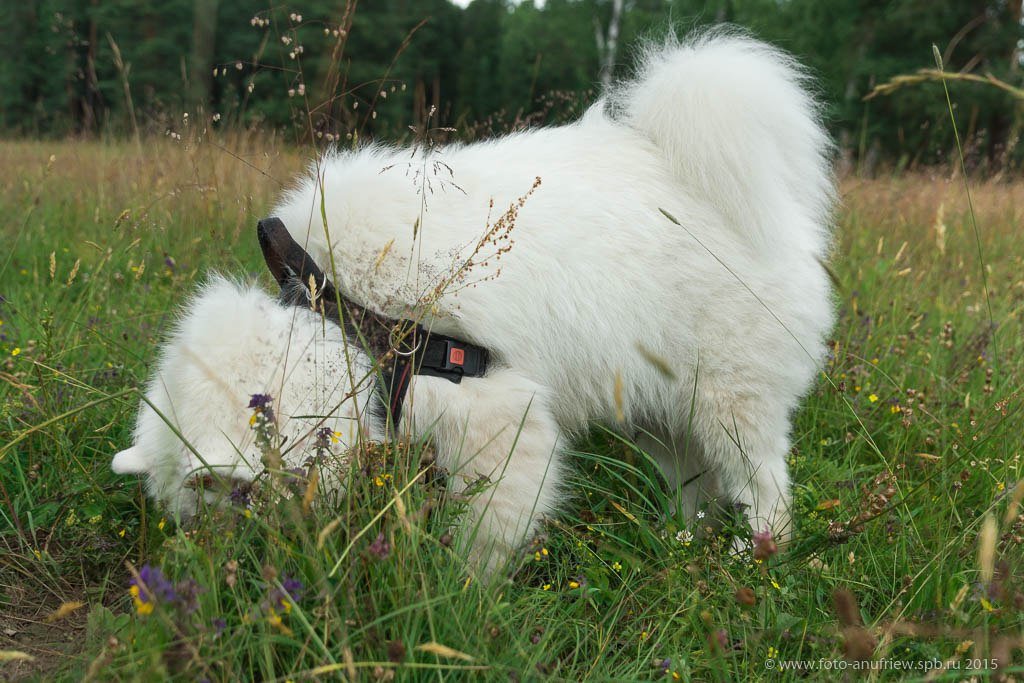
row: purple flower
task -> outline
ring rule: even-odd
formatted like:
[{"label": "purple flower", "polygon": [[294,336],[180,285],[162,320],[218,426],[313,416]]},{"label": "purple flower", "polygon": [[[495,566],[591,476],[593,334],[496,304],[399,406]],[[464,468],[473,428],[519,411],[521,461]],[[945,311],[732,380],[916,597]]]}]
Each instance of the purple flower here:
[{"label": "purple flower", "polygon": [[177,597],[173,586],[167,579],[159,568],[152,567],[146,563],[139,571],[137,576],[131,579],[129,587],[129,593],[138,614],[143,615],[150,615],[154,610],[155,606],[158,602],[173,603]]},{"label": "purple flower", "polygon": [[247,508],[250,503],[251,485],[247,482],[243,483],[237,483],[231,490],[229,494],[229,500],[232,505],[242,508]]},{"label": "purple flower", "polygon": [[227,627],[226,621],[222,618],[218,617],[213,619],[211,623],[215,630],[215,635],[220,635]]},{"label": "purple flower", "polygon": [[274,399],[268,394],[253,394],[247,407],[251,409],[263,410],[269,406]]},{"label": "purple flower", "polygon": [[130,582],[130,587],[136,587],[139,599],[143,602],[159,601],[172,602],[176,599],[176,593],[173,586],[160,569],[146,564],[141,567],[138,573],[138,578],[133,577]]},{"label": "purple flower", "polygon": [[264,609],[269,612],[275,612],[282,608],[286,613],[291,610],[291,602],[298,602],[302,594],[304,587],[300,580],[284,574],[281,578],[280,587],[275,586],[271,588],[263,605]]},{"label": "purple flower", "polygon": [[286,574],[282,576],[281,586],[285,593],[290,597],[293,602],[297,602],[301,596],[303,588],[302,582],[298,579],[290,577]]},{"label": "purple flower", "polygon": [[369,547],[369,552],[375,557],[380,560],[386,559],[390,554],[392,546],[381,531]]}]

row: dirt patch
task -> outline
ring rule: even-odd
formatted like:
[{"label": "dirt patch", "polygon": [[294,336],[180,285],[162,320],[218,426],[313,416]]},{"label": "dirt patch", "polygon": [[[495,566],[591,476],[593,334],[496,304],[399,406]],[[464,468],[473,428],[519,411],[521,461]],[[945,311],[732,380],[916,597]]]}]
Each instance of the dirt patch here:
[{"label": "dirt patch", "polygon": [[86,603],[83,591],[29,595],[34,592],[23,586],[11,585],[11,571],[0,571],[0,650],[15,650],[31,656],[31,660],[13,661],[0,665],[0,681],[16,681],[30,679],[52,680],[59,671],[66,670],[72,659],[81,658],[86,642],[87,604],[58,619],[54,619],[61,607],[74,602]]}]

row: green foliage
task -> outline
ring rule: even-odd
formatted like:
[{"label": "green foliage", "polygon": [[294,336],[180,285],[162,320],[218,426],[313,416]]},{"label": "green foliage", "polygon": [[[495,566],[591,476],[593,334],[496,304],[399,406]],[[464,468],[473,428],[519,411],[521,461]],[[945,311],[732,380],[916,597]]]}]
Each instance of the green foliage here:
[{"label": "green foliage", "polygon": [[[126,105],[132,99],[142,128],[157,133],[180,130],[184,112],[204,123],[279,129],[298,140],[368,136],[391,139],[433,127],[454,126],[469,139],[524,125],[565,121],[595,98],[602,59],[595,34],[604,31],[611,18],[611,0],[549,0],[539,8],[531,2],[475,0],[463,9],[446,0],[383,0],[361,3],[352,14],[348,3],[308,0],[281,6],[260,1],[168,0],[159,3],[130,0],[31,0],[0,6],[0,37],[7,49],[0,63],[0,130],[32,136],[132,132]],[[634,0],[626,3],[615,62],[618,74],[628,73],[631,51],[642,37],[658,38],[672,25],[677,32],[720,22],[732,22],[797,54],[819,79],[829,121],[845,153],[871,171],[884,158],[901,166],[939,164],[950,159],[949,124],[933,83],[905,89],[867,103],[862,99],[877,83],[932,65],[931,43],[939,45],[949,70],[993,75],[1011,84],[1021,84],[1017,45],[1023,37],[1019,4],[985,0],[895,0],[786,0]],[[969,166],[998,170],[1019,158],[1020,105],[1007,93],[979,84],[957,84]],[[116,66],[110,40],[120,46],[127,73]]]}]

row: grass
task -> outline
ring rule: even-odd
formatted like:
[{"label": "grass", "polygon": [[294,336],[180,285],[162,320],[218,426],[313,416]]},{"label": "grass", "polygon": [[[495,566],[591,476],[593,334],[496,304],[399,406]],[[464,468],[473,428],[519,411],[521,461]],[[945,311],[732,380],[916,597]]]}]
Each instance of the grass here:
[{"label": "grass", "polygon": [[[1011,670],[1024,672],[1024,536],[1022,450],[1024,250],[1018,236],[1024,204],[1024,183],[978,183],[973,191],[995,328],[991,327],[963,183],[942,173],[844,182],[834,261],[840,316],[826,374],[796,417],[792,457],[797,541],[789,551],[760,563],[733,556],[719,539],[691,543],[665,515],[666,495],[652,465],[634,448],[598,426],[573,457],[577,480],[573,502],[519,558],[513,580],[482,587],[448,546],[461,504],[420,470],[430,445],[362,448],[343,502],[305,510],[294,501],[266,498],[249,513],[226,510],[191,528],[179,528],[145,500],[138,480],[110,473],[110,457],[128,444],[141,386],[175,307],[209,268],[259,277],[270,287],[253,233],[255,223],[303,159],[295,150],[239,135],[213,147],[157,138],[141,145],[64,142],[0,142],[0,214],[6,217],[0,293],[0,674],[17,678],[236,680],[509,678],[730,680],[836,676],[836,668],[871,655],[875,680],[904,678],[893,662],[919,667],[908,675],[954,680]],[[140,607],[129,592],[129,580],[145,565],[162,570],[177,595]],[[779,670],[797,659],[835,668],[806,673]]]}]

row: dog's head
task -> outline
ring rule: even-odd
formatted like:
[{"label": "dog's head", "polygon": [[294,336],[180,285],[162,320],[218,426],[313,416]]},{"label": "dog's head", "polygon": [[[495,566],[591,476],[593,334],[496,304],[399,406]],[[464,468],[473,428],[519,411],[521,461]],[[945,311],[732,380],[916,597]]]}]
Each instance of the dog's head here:
[{"label": "dog's head", "polygon": [[[183,316],[164,345],[155,374],[148,385],[135,428],[133,446],[115,455],[112,466],[115,472],[146,474],[149,493],[167,504],[172,512],[187,518],[195,511],[201,490],[207,503],[215,502],[239,482],[249,482],[266,468],[260,430],[276,430],[284,469],[302,466],[326,439],[330,456],[339,460],[360,435],[371,428],[365,418],[371,393],[370,360],[357,346],[347,345],[343,330],[306,306],[282,303],[255,286],[237,284],[216,276],[187,304]],[[322,463],[336,474],[343,463]],[[291,286],[298,275],[278,281]]]}]

